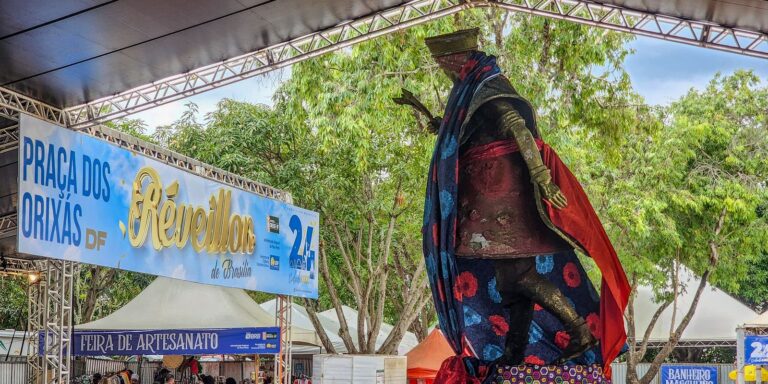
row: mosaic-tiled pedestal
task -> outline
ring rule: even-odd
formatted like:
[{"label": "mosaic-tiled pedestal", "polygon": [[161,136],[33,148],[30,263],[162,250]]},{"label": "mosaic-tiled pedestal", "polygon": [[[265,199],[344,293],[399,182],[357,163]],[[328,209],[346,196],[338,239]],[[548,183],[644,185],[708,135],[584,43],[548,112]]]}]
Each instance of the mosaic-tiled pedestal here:
[{"label": "mosaic-tiled pedestal", "polygon": [[605,377],[602,366],[598,365],[572,365],[568,366],[558,365],[547,365],[543,366],[535,365],[522,365],[520,366],[509,366],[497,367],[495,371],[488,374],[494,375],[485,383],[500,384],[609,384],[612,382]]}]

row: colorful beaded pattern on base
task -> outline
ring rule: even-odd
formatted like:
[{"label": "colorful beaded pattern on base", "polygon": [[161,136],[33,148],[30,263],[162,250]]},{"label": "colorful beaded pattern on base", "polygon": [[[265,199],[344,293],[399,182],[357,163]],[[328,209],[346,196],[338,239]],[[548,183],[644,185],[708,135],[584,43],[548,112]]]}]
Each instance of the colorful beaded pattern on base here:
[{"label": "colorful beaded pattern on base", "polygon": [[535,365],[522,365],[520,366],[509,366],[499,367],[496,369],[495,376],[490,382],[496,384],[609,384],[612,382],[604,376],[603,369],[601,365],[575,365],[567,366],[547,365],[543,366]]}]

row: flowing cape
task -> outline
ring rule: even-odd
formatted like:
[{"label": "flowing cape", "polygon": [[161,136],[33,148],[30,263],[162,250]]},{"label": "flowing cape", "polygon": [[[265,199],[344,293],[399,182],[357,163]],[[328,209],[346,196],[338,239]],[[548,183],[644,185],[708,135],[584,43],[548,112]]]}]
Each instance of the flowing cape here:
[{"label": "flowing cape", "polygon": [[553,182],[560,188],[569,203],[562,209],[557,209],[541,198],[537,198],[537,205],[545,210],[546,216],[557,231],[567,236],[566,240],[573,242],[595,261],[602,274],[600,308],[600,342],[604,371],[609,378],[611,373],[610,364],[619,355],[626,341],[626,334],[623,315],[627,305],[630,292],[630,286],[616,253],[599,219],[579,182],[550,146],[537,140],[543,161],[551,173]]}]

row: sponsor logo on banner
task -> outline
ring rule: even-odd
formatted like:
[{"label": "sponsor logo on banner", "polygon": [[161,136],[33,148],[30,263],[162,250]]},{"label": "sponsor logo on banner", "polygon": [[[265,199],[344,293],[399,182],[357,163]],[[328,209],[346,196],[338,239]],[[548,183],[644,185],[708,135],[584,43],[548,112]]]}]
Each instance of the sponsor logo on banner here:
[{"label": "sponsor logo on banner", "polygon": [[661,376],[660,384],[718,384],[718,371],[716,366],[682,365],[662,365],[660,374]]},{"label": "sponsor logo on banner", "polygon": [[747,364],[768,365],[768,336],[745,336],[745,363]]},{"label": "sponsor logo on banner", "polygon": [[267,223],[268,228],[267,228],[269,232],[274,233],[279,233],[279,218],[274,216],[268,216]]},{"label": "sponsor logo on banner", "polygon": [[[319,217],[317,213],[229,186],[135,153],[86,134],[66,129],[23,114],[20,123],[18,249],[20,253],[87,263],[197,282],[310,298],[317,298],[316,258],[319,241]],[[280,222],[288,223],[288,228],[281,228]]]}]

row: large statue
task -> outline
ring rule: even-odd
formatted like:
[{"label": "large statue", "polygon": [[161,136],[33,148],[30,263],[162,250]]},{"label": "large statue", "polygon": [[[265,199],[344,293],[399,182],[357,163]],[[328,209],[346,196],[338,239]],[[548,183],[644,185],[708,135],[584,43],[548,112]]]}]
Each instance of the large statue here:
[{"label": "large statue", "polygon": [[[444,363],[437,382],[478,382],[483,367],[566,364],[583,366],[602,365],[609,377],[609,364],[620,352],[626,341],[623,318],[629,292],[626,277],[607,236],[578,182],[549,146],[543,142],[537,128],[534,110],[527,100],[520,96],[501,73],[494,58],[477,51],[477,28],[427,39],[425,43],[440,67],[454,82],[443,118],[431,118],[430,125],[438,137],[430,168],[425,205],[424,234],[424,252],[441,329],[458,356]],[[578,250],[592,258],[600,269],[603,276],[600,299],[586,276],[574,250]],[[415,105],[423,114],[429,112],[408,92],[396,102]]]}]

